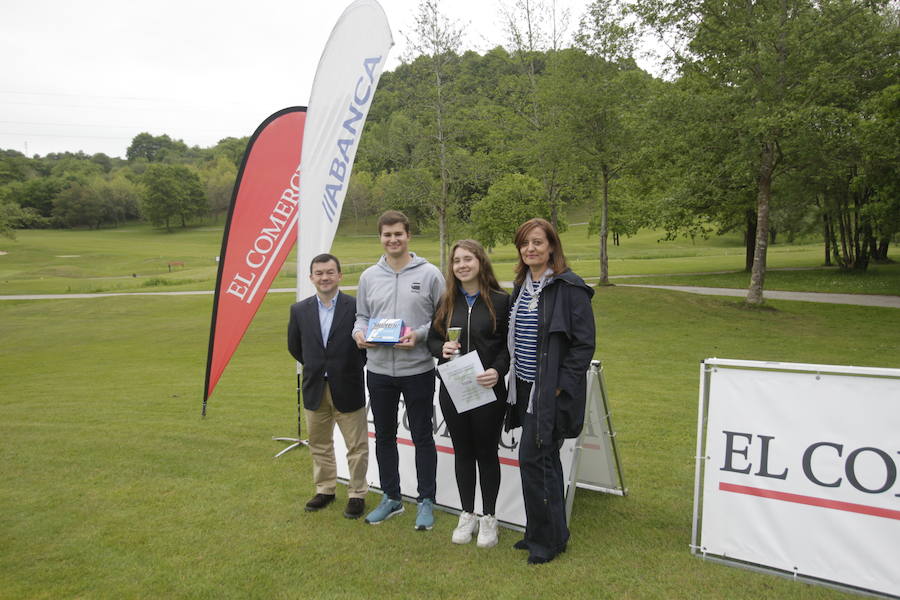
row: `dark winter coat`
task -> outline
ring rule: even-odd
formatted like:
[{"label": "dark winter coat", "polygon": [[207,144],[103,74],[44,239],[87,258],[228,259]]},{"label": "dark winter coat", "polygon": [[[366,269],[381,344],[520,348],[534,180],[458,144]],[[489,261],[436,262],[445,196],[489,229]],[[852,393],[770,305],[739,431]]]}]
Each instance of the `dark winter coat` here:
[{"label": "dark winter coat", "polygon": [[[532,392],[533,412],[537,421],[537,445],[577,437],[583,428],[585,414],[587,374],[595,349],[595,325],[591,303],[594,292],[580,277],[570,270],[557,275],[541,290],[538,308],[538,357],[537,372]],[[521,286],[516,285],[513,292],[511,306],[516,302]]]},{"label": "dark winter coat", "polygon": [[[509,354],[507,346],[508,320],[510,301],[510,296],[503,291],[491,291],[490,298],[496,314],[496,331],[494,330],[489,311],[482,294],[477,297],[470,311],[463,293],[457,293],[451,318],[450,327],[462,327],[459,340],[461,345],[460,354],[477,351],[485,370],[495,368],[499,375],[498,382],[493,388],[499,401],[505,401],[506,395],[505,376],[509,368]],[[427,342],[431,354],[438,359],[438,365],[448,361],[442,357],[442,347],[448,338],[437,331],[433,320]],[[441,386],[440,395],[447,395],[445,388]]]}]

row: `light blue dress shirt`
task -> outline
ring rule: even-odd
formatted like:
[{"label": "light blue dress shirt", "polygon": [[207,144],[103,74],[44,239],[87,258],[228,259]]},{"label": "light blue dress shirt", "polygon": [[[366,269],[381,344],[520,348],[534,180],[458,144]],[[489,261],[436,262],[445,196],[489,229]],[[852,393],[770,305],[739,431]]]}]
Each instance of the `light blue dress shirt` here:
[{"label": "light blue dress shirt", "polygon": [[323,303],[320,297],[316,293],[316,297],[318,305],[318,313],[323,343],[324,346],[327,346],[327,342],[334,316],[337,298],[340,293],[339,291],[332,299],[330,307],[326,307]]},{"label": "light blue dress shirt", "polygon": [[[323,346],[327,347],[327,343],[335,312],[336,301],[340,293],[339,291],[332,299],[330,308],[325,306],[317,294],[316,295],[318,306],[318,312],[322,337]],[[327,369],[323,377],[327,378],[328,374]]]}]

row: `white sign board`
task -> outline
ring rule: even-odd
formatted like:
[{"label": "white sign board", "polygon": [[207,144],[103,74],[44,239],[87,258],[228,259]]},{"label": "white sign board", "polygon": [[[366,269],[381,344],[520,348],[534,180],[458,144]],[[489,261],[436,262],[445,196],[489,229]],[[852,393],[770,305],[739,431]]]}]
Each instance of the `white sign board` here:
[{"label": "white sign board", "polygon": [[587,402],[584,429],[579,440],[579,453],[577,458],[576,479],[577,487],[624,496],[628,492],[625,487],[615,440],[616,435],[612,425],[603,370],[598,360],[594,361],[587,380]]},{"label": "white sign board", "polygon": [[[624,495],[621,478],[605,401],[605,392],[598,362],[588,373],[587,408],[585,429],[577,444],[575,439],[566,440],[560,451],[569,510],[574,491],[570,485],[575,478],[581,487]],[[522,429],[516,429],[502,435],[498,452],[501,466],[501,482],[496,508],[496,517],[503,525],[515,529],[525,529],[525,517],[518,458],[518,446]],[[436,391],[434,402],[434,438],[438,454],[436,503],[439,507],[455,511],[462,510],[456,483],[452,442],[439,405]],[[398,418],[398,445],[402,495],[416,499],[417,487],[415,464],[415,451],[405,417],[404,404],[401,400]],[[374,424],[369,407],[369,463],[367,479],[371,487],[378,488],[380,483],[374,445]],[[337,428],[334,442],[338,477],[345,480],[350,476],[346,461],[346,447]],[[480,488],[476,489],[475,513],[482,513]],[[598,472],[594,467],[595,460],[603,463]],[[577,469],[578,477],[572,478],[573,465]],[[579,450],[583,453],[581,461],[575,459]]]},{"label": "white sign board", "polygon": [[698,451],[703,473],[697,484],[700,499],[695,497],[695,553],[758,565],[786,573],[887,595],[900,595],[900,374],[900,370],[707,359],[702,369]]},{"label": "white sign board", "polygon": [[[495,516],[504,525],[519,529],[525,529],[525,516],[519,469],[518,450],[521,428],[502,435],[498,454],[501,468],[501,478]],[[435,442],[438,460],[436,504],[441,507],[461,512],[461,504],[455,479],[454,452],[448,428],[441,412],[436,392],[434,403]],[[410,432],[406,424],[405,405],[401,397],[397,440],[398,444],[401,493],[411,499],[417,498],[417,483],[415,463],[415,450]],[[379,489],[380,481],[375,451],[374,421],[368,406],[369,436],[369,461],[367,480],[371,487]],[[349,476],[346,460],[346,447],[337,429],[334,441],[338,477],[346,480]],[[560,451],[564,480],[568,483],[575,450],[574,440],[567,440]],[[476,487],[475,511],[478,515],[482,512],[480,487]]]}]

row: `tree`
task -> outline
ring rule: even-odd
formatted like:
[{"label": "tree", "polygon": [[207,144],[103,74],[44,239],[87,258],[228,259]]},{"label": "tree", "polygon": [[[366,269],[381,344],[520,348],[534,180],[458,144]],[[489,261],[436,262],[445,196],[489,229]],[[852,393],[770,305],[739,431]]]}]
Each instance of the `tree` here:
[{"label": "tree", "polygon": [[393,209],[403,211],[410,219],[413,233],[418,233],[421,226],[432,219],[434,208],[437,204],[440,193],[440,183],[427,168],[413,168],[392,172],[385,172],[377,176],[371,194],[381,210]]},{"label": "tree", "polygon": [[53,218],[56,223],[63,227],[70,227],[85,226],[99,229],[104,219],[104,208],[101,199],[89,185],[78,181],[73,181],[54,198]]},{"label": "tree", "polygon": [[53,209],[53,220],[58,226],[67,227],[85,226],[98,229],[105,224],[119,225],[129,219],[138,217],[140,191],[138,187],[121,174],[110,179],[98,176],[84,182],[75,179],[55,197]]},{"label": "tree", "polygon": [[23,208],[34,210],[36,214],[46,218],[51,217],[53,211],[54,201],[58,194],[66,187],[66,183],[61,177],[47,176],[30,179],[22,183],[12,184],[10,196]]},{"label": "tree", "polygon": [[692,238],[742,229],[745,239],[745,269],[750,272],[753,265],[756,235],[755,187],[753,172],[756,158],[754,144],[746,138],[750,134],[735,120],[731,97],[713,93],[705,82],[686,74],[674,82],[655,82],[643,118],[637,121],[643,143],[636,168],[641,172],[647,204],[646,216],[651,225],[665,230],[667,240],[682,234]]},{"label": "tree", "polygon": [[431,81],[430,85],[424,87],[425,99],[431,110],[428,129],[432,131],[434,146],[433,152],[440,182],[440,191],[434,210],[438,226],[440,249],[440,267],[443,272],[446,266],[449,244],[447,228],[453,199],[450,192],[451,175],[449,154],[453,135],[448,113],[453,100],[452,86],[448,80],[450,67],[456,60],[461,41],[462,29],[441,13],[438,0],[421,0],[416,18],[415,36],[410,42],[411,49],[420,53],[420,58],[427,66]]},{"label": "tree", "polygon": [[[405,111],[398,110],[381,121],[367,121],[365,133],[362,139],[359,153],[356,160],[357,168],[373,173],[390,172],[406,168],[412,168],[421,163],[428,154],[428,144],[422,140],[429,138],[424,127]],[[373,107],[380,96],[376,94]],[[384,86],[383,82],[379,88],[379,95]]]},{"label": "tree", "polygon": [[93,177],[102,175],[105,172],[102,166],[85,155],[74,155],[67,153],[55,158],[47,160],[50,167],[50,175],[69,181],[79,181],[84,182]]},{"label": "tree", "polygon": [[345,209],[350,207],[350,210],[343,210],[341,216],[341,225],[351,220],[358,228],[363,218],[375,214],[374,204],[375,206],[374,193],[375,179],[371,173],[355,168],[351,175],[345,202]]},{"label": "tree", "polygon": [[490,249],[501,243],[511,242],[519,225],[534,217],[549,218],[551,210],[540,181],[530,176],[519,174],[510,174],[502,177],[491,186],[486,196],[473,205],[471,214],[475,235],[486,248]]},{"label": "tree", "polygon": [[0,150],[0,185],[5,185],[14,182],[18,182],[25,181],[32,170],[29,159],[19,152],[14,150]]},{"label": "tree", "polygon": [[868,117],[861,122],[861,136],[865,150],[862,160],[864,175],[874,191],[872,199],[873,203],[869,208],[868,215],[873,221],[872,257],[879,262],[888,262],[888,247],[892,238],[900,229],[900,151],[900,84],[894,84],[886,87],[867,104]]},{"label": "tree", "polygon": [[99,199],[103,212],[103,222],[112,224],[116,226],[131,219],[140,218],[140,201],[143,191],[138,184],[133,182],[121,172],[111,178],[97,178],[91,182],[91,188],[93,192]]},{"label": "tree", "polygon": [[188,151],[188,147],[180,140],[173,140],[167,135],[154,136],[147,132],[143,132],[134,137],[126,152],[126,156],[129,162],[141,158],[145,159],[149,162],[161,162],[168,158],[174,158]]},{"label": "tree", "polygon": [[809,43],[811,51],[824,57],[819,72],[814,72],[806,84],[816,101],[800,111],[793,128],[796,132],[786,150],[797,155],[796,168],[785,175],[790,187],[805,189],[808,206],[816,203],[821,210],[826,240],[826,264],[833,258],[844,269],[865,270],[871,259],[878,260],[897,228],[898,212],[897,185],[900,150],[898,117],[900,112],[900,86],[896,86],[897,63],[891,49],[896,47],[897,25],[875,5],[869,6],[853,2],[832,1],[820,5],[821,33]]},{"label": "tree", "polygon": [[219,154],[213,162],[205,164],[203,169],[200,173],[201,180],[203,185],[207,206],[216,219],[228,211],[230,205],[237,174],[237,169],[230,159],[224,154]]},{"label": "tree", "polygon": [[639,143],[631,115],[644,101],[646,81],[650,77],[636,67],[633,60],[626,58],[614,63],[599,55],[590,55],[579,49],[568,49],[557,53],[552,58],[542,86],[548,96],[552,95],[558,104],[559,126],[567,143],[562,145],[562,149],[573,164],[586,166],[589,189],[598,189],[600,284],[608,284],[608,247],[610,194],[614,181],[622,181],[628,170]]},{"label": "tree", "polygon": [[155,226],[165,226],[168,232],[171,228],[171,219],[180,218],[182,227],[186,227],[189,219],[206,213],[207,208],[200,180],[196,173],[187,166],[181,165],[151,164],[144,173],[143,182],[145,189],[142,206],[142,213]]},{"label": "tree", "polygon": [[502,5],[501,9],[512,54],[519,67],[518,77],[507,77],[501,82],[506,96],[505,100],[524,124],[523,138],[520,142],[529,172],[533,172],[543,183],[547,200],[551,208],[550,221],[554,226],[558,226],[559,213],[563,202],[563,172],[568,164],[560,150],[560,136],[553,134],[558,132],[556,120],[558,115],[555,102],[542,102],[539,93],[539,79],[544,71],[547,58],[560,48],[568,23],[568,11],[557,11],[555,2],[547,2],[543,0],[516,0],[509,5]]},{"label": "tree", "polygon": [[249,140],[247,136],[239,138],[229,137],[220,140],[212,150],[213,157],[224,157],[228,159],[235,168],[239,167],[246,151]]},{"label": "tree", "polygon": [[6,196],[0,192],[0,236],[15,240],[15,229],[24,228],[43,225],[44,219],[32,209],[20,207],[17,203],[5,197]]},{"label": "tree", "polygon": [[682,78],[691,82],[697,93],[716,98],[722,108],[719,115],[735,133],[730,152],[724,154],[707,153],[707,163],[729,162],[748,165],[755,206],[755,239],[751,281],[746,300],[750,304],[762,303],[770,222],[769,213],[777,178],[799,165],[794,142],[803,111],[811,105],[826,102],[856,65],[857,52],[842,53],[832,51],[842,36],[851,35],[853,17],[877,7],[879,2],[863,3],[850,0],[677,0],[663,4],[653,0],[637,0],[636,7],[645,22],[663,34],[674,34],[685,51],[677,56]]}]

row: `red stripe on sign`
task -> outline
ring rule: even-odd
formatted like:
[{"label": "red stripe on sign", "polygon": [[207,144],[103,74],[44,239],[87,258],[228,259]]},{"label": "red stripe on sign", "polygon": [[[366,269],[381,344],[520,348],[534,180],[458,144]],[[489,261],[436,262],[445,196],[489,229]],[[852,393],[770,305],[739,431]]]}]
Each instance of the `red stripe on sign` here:
[{"label": "red stripe on sign", "polygon": [[[499,457],[499,463],[507,465],[519,468],[519,462],[514,459]],[[454,449],[451,447],[436,445],[437,451],[449,454],[454,454]],[[414,446],[413,440],[397,437],[397,443],[409,446]],[[368,432],[368,437],[375,438],[375,432]]]},{"label": "red stripe on sign", "polygon": [[772,499],[851,512],[892,519],[900,520],[900,511],[846,502],[831,500],[796,494],[768,490],[747,486],[719,482],[719,490]]}]

